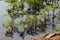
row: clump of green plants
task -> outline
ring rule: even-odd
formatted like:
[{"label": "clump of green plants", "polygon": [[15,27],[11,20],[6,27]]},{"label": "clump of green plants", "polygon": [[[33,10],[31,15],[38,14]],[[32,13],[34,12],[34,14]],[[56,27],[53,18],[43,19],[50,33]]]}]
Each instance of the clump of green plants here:
[{"label": "clump of green plants", "polygon": [[[55,26],[53,26],[53,25],[56,25],[54,23],[55,16],[54,13],[56,8],[59,6],[56,4],[56,5],[54,5],[52,4],[52,7],[51,4],[48,4],[49,2],[52,2],[52,1],[49,1],[47,0],[45,1],[45,0],[7,0],[8,3],[9,5],[8,7],[12,7],[7,9],[7,12],[8,12],[8,16],[10,16],[11,20],[9,20],[4,24],[4,26],[7,29],[8,29],[7,32],[5,33],[6,36],[8,36],[8,37],[13,37],[13,35],[14,33],[17,32],[21,38],[22,37],[24,40],[25,34],[28,34],[33,36],[42,32],[45,32],[46,29],[47,27],[47,22],[50,22],[48,21],[49,20],[49,17],[50,15],[49,15],[49,11],[52,10],[53,13],[53,16],[52,19],[53,19],[53,24],[52,24],[52,28],[55,28]],[[28,5],[30,7],[28,8],[26,10],[24,9],[25,7],[24,7],[24,3],[27,3]],[[17,18],[22,18],[23,20],[19,20],[18,23],[15,24],[15,19],[17,19]],[[19,31],[19,29],[18,26],[20,26],[20,27],[22,31]],[[46,2],[46,5],[43,5],[43,2]],[[48,12],[48,15],[46,15],[46,12]],[[5,15],[3,15],[3,17],[6,16],[6,14]],[[25,17],[25,19],[23,19]],[[27,27],[25,27],[27,25]],[[47,2],[48,2],[48,3]],[[26,33],[25,33],[26,32]]]}]

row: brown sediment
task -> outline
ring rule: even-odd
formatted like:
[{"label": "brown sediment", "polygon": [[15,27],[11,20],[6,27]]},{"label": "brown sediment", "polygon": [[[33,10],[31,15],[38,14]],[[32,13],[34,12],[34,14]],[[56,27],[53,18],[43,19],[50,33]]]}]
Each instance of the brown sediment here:
[{"label": "brown sediment", "polygon": [[53,37],[49,39],[53,40],[60,40],[60,35],[56,36]]},{"label": "brown sediment", "polygon": [[28,39],[31,40],[60,40],[60,33],[57,33],[53,34],[48,34],[42,37],[32,38]]},{"label": "brown sediment", "polygon": [[31,38],[28,40],[48,40],[48,38]]}]

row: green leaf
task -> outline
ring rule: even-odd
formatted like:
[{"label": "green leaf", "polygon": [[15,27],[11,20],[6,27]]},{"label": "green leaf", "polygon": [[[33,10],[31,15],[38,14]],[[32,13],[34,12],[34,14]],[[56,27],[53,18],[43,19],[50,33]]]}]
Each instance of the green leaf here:
[{"label": "green leaf", "polygon": [[41,9],[40,13],[39,17],[40,15],[40,18],[46,18],[45,9]]},{"label": "green leaf", "polygon": [[37,4],[43,2],[45,0],[26,0],[27,3],[31,4],[35,4],[36,3]]},{"label": "green leaf", "polygon": [[13,3],[19,1],[17,0],[7,0],[8,3]]},{"label": "green leaf", "polygon": [[22,6],[24,4],[20,1],[18,2],[17,3],[18,6]]},{"label": "green leaf", "polygon": [[25,25],[23,21],[21,21],[23,20],[19,21],[21,29],[22,30],[24,30],[24,25]]},{"label": "green leaf", "polygon": [[22,14],[26,14],[27,10],[22,10]]},{"label": "green leaf", "polygon": [[21,28],[21,30],[24,30],[24,24],[20,24]]},{"label": "green leaf", "polygon": [[10,20],[9,20],[4,24],[4,28],[6,28],[12,25],[12,21]]},{"label": "green leaf", "polygon": [[45,13],[45,9],[41,9],[40,11],[40,15],[41,14]]},{"label": "green leaf", "polygon": [[60,32],[60,26],[55,29]]},{"label": "green leaf", "polygon": [[46,18],[46,14],[42,14],[41,13],[40,18]]},{"label": "green leaf", "polygon": [[58,22],[60,22],[60,19],[55,20]]},{"label": "green leaf", "polygon": [[54,11],[58,6],[58,4],[52,6],[52,11]]},{"label": "green leaf", "polygon": [[52,7],[48,5],[47,5],[43,8],[47,11],[49,11]]}]

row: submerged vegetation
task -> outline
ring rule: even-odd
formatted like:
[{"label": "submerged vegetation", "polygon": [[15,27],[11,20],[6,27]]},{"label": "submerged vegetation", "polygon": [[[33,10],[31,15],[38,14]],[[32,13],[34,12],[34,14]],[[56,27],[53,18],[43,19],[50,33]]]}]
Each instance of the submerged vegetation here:
[{"label": "submerged vegetation", "polygon": [[[9,20],[3,25],[7,29],[8,29],[7,32],[4,34],[9,37],[10,36],[10,37],[13,37],[13,35],[16,31],[19,34],[19,36],[21,36],[24,39],[25,34],[28,34],[33,36],[40,33],[40,32],[45,32],[46,28],[48,28],[49,25],[53,25],[51,26],[53,30],[57,30],[58,29],[58,31],[60,31],[60,29],[58,28],[56,29],[55,25],[56,26],[56,24],[54,24],[58,22],[58,20],[60,21],[60,16],[59,16],[60,15],[60,4],[58,4],[58,2],[59,0],[49,0],[49,1],[48,0],[7,0],[6,2],[8,2],[9,6],[8,6],[8,9],[7,9],[8,15],[10,16],[11,20]],[[15,19],[19,18],[20,20],[18,21],[18,23],[15,23]],[[55,14],[55,12],[56,10],[59,9],[59,11]],[[21,29],[22,31],[19,31],[19,28],[18,28],[20,26]],[[52,22],[51,22],[51,19],[52,19]],[[55,19],[57,20],[55,21]],[[4,17],[6,14],[5,14]],[[27,6],[25,7],[25,6]],[[26,7],[28,7],[26,8]],[[50,12],[50,11],[52,11]],[[52,18],[50,19],[50,18]],[[50,23],[51,22],[51,23]]]}]

